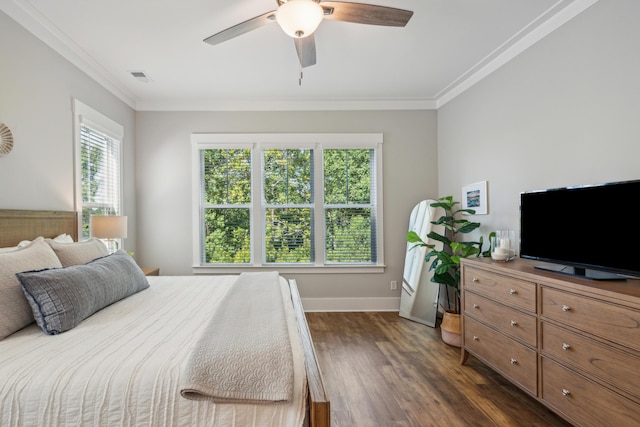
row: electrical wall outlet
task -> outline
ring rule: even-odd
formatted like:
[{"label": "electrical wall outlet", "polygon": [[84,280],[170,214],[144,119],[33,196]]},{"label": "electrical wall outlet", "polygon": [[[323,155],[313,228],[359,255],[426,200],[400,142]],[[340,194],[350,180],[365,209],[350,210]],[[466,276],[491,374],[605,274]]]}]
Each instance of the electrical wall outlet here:
[{"label": "electrical wall outlet", "polygon": [[392,281],[390,282],[391,290],[397,290],[397,281]]}]

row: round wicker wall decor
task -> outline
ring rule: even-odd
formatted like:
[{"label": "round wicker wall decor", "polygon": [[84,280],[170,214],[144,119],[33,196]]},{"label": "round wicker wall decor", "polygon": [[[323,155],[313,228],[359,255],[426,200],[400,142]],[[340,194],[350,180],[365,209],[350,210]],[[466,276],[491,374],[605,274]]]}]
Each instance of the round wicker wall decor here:
[{"label": "round wicker wall decor", "polygon": [[11,132],[9,128],[4,124],[0,122],[0,157],[8,154],[12,150],[13,146],[13,137]]}]

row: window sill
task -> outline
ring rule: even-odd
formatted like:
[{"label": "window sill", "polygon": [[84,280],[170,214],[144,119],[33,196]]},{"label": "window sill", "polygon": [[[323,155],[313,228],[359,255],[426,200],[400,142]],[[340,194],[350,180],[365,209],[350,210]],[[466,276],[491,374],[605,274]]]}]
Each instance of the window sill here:
[{"label": "window sill", "polygon": [[338,274],[357,273],[361,274],[384,273],[386,265],[364,265],[358,266],[354,265],[344,266],[295,266],[276,265],[272,266],[202,266],[193,266],[192,271],[194,275],[205,274],[238,274],[244,272],[267,271],[278,271],[279,273],[300,274]]}]

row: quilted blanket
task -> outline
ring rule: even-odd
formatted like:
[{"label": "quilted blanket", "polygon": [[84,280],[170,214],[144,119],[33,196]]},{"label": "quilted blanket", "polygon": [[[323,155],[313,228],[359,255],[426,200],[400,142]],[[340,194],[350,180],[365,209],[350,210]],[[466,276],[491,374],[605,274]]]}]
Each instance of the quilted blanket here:
[{"label": "quilted blanket", "polygon": [[188,357],[181,379],[180,393],[184,398],[196,400],[210,399],[221,402],[269,402],[290,401],[293,391],[293,360],[278,272],[262,272],[258,273],[242,273],[224,296],[219,308],[213,315]]}]

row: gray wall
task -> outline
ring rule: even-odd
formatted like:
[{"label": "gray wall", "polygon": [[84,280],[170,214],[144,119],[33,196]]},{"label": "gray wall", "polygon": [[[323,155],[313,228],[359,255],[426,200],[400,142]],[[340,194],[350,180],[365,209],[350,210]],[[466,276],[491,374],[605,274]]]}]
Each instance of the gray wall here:
[{"label": "gray wall", "polygon": [[[499,228],[518,228],[518,195],[523,190],[640,178],[640,119],[640,55],[638,50],[640,2],[633,0],[605,0],[578,16],[460,96],[435,111],[327,112],[255,112],[219,113],[135,112],[0,12],[0,121],[12,128],[17,145],[9,156],[0,158],[0,208],[73,209],[73,151],[71,97],[76,97],[125,126],[125,213],[130,216],[130,237],[125,243],[143,265],[160,267],[163,274],[191,274],[191,191],[190,132],[382,132],[384,136],[384,235],[387,267],[384,274],[306,274],[297,276],[303,297],[328,302],[343,298],[344,306],[395,302],[400,292],[388,289],[390,280],[401,280],[408,216],[413,204],[424,198],[452,194],[459,198],[462,185],[485,180],[489,182],[489,215],[476,217],[483,223],[482,233]],[[612,205],[585,207],[603,210],[603,218],[630,206],[630,201],[612,201]],[[561,230],[551,234],[561,240]]]},{"label": "gray wall", "polygon": [[[483,233],[502,228],[519,229],[519,193],[526,190],[634,179],[640,179],[640,26],[637,21],[640,16],[640,2],[636,0],[605,0],[598,3],[529,49],[496,72],[438,110],[438,146],[439,190],[441,194],[453,194],[460,198],[461,187],[467,184],[487,180],[489,184],[489,215],[475,216],[483,225]],[[583,208],[601,210],[603,220],[630,208],[632,200],[617,200]],[[562,232],[560,224],[558,230],[550,230],[550,239],[562,243]],[[561,212],[569,219],[580,212]],[[611,225],[619,229],[618,220]]]},{"label": "gray wall", "polygon": [[136,224],[135,195],[135,114],[133,110],[6,15],[0,11],[0,122],[5,124],[11,129],[14,139],[14,148],[10,154],[0,158],[0,209],[31,209],[74,210],[74,152],[72,98],[76,98],[124,126],[124,213],[129,216],[129,238],[125,242],[125,248],[135,250],[135,228]]},{"label": "gray wall", "polygon": [[386,112],[184,112],[137,112],[137,194],[139,218],[138,233],[143,265],[161,267],[161,274],[178,275],[191,274],[192,257],[191,132],[247,133],[277,133],[380,132],[384,134],[383,155],[384,179],[384,229],[386,268],[384,274],[316,274],[286,275],[297,279],[303,299],[320,298],[314,302],[335,309],[374,307],[399,308],[399,290],[390,290],[390,281],[395,280],[401,283],[409,215],[414,205],[422,199],[437,196],[436,111],[390,111]]}]

